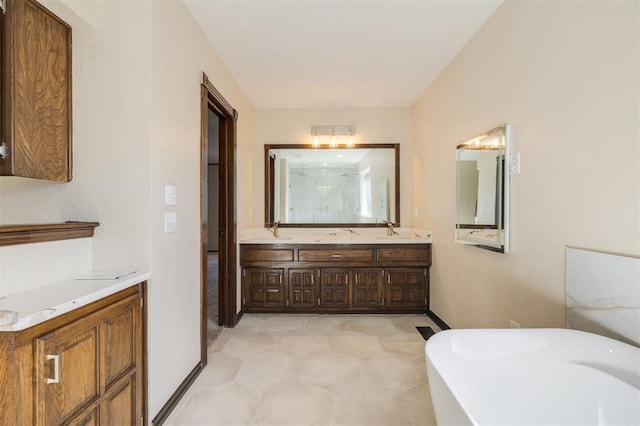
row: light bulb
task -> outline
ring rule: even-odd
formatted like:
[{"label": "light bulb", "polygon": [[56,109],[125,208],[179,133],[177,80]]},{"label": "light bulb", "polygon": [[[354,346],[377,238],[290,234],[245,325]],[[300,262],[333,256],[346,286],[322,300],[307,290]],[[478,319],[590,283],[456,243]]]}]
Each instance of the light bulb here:
[{"label": "light bulb", "polygon": [[331,139],[330,146],[332,147],[336,147],[337,145],[337,143],[335,135],[335,131],[333,129],[331,135]]}]

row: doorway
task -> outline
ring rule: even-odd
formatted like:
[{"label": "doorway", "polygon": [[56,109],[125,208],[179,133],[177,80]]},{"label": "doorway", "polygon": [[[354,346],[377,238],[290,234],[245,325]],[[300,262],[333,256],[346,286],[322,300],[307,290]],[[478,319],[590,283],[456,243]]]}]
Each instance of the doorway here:
[{"label": "doorway", "polygon": [[219,233],[220,185],[220,119],[210,105],[208,105],[207,116],[208,133],[207,154],[207,163],[205,171],[205,191],[206,199],[203,203],[203,220],[207,229],[207,253],[206,266],[207,270],[206,285],[207,307],[207,347],[217,336],[221,329],[219,318],[219,243],[218,239]]},{"label": "doorway", "polygon": [[204,73],[201,88],[201,278],[201,360],[204,366],[207,362],[207,344],[222,327],[233,327],[236,323],[236,193],[236,126],[238,114],[210,82]]}]

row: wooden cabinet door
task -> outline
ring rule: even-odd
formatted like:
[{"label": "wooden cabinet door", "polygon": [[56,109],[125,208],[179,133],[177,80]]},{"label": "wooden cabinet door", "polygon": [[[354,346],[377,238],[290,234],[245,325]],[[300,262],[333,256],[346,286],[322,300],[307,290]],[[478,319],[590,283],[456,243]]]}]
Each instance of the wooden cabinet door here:
[{"label": "wooden cabinet door", "polygon": [[130,298],[124,303],[113,308],[111,312],[101,325],[101,349],[102,373],[105,395],[101,401],[100,408],[100,425],[112,425],[137,424],[143,413],[142,384],[144,380],[142,337],[142,309],[138,298]]},{"label": "wooden cabinet door", "polygon": [[283,282],[284,273],[284,269],[256,268],[247,268],[243,270],[243,304],[248,308],[256,307],[257,308],[276,308],[280,309],[285,307],[285,294]]},{"label": "wooden cabinet door", "polygon": [[315,269],[288,269],[288,306],[292,308],[313,308],[317,306],[317,302],[315,276]]},{"label": "wooden cabinet door", "polygon": [[70,181],[72,177],[71,154],[71,28],[34,0],[7,0],[6,13],[2,27],[2,140],[6,145],[7,157],[0,160],[0,174],[20,176],[57,181]]},{"label": "wooden cabinet door", "polygon": [[35,352],[35,394],[36,424],[43,425],[58,425],[70,419],[99,398],[100,392],[99,361],[99,327],[97,323],[93,322],[87,325],[82,320],[73,323],[36,339]]},{"label": "wooden cabinet door", "polygon": [[426,281],[424,268],[389,268],[385,270],[387,278],[386,283],[386,295],[385,306],[389,308],[421,308],[426,306],[425,289],[425,285]]},{"label": "wooden cabinet door", "polygon": [[383,306],[384,300],[383,273],[383,269],[379,268],[357,268],[353,270],[353,288],[352,295],[354,307],[379,307]]},{"label": "wooden cabinet door", "polygon": [[118,385],[110,389],[105,396],[100,406],[100,425],[103,426],[135,425],[139,423],[140,416],[137,412],[135,403],[136,399],[136,389],[134,376],[129,376],[127,380],[118,383]]},{"label": "wooden cabinet door", "polygon": [[349,269],[339,268],[331,269],[327,268],[325,269],[320,269],[320,293],[319,297],[320,301],[319,306],[323,308],[346,308],[350,306],[349,277]]}]

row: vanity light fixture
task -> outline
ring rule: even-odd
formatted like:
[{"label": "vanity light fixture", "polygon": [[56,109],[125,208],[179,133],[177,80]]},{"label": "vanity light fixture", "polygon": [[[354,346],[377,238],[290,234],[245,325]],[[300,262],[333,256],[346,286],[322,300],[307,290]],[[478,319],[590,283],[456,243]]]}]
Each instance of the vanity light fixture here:
[{"label": "vanity light fixture", "polygon": [[355,146],[354,140],[354,136],[356,132],[356,127],[353,125],[342,125],[338,126],[311,126],[311,134],[313,137],[312,143],[313,147],[318,148],[323,145],[327,145],[332,148],[343,146],[350,148]]}]

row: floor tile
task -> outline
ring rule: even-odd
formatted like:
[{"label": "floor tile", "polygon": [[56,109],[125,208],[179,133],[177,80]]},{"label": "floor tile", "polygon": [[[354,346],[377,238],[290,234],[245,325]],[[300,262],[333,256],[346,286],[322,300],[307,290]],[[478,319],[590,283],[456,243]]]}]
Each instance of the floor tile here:
[{"label": "floor tile", "polygon": [[424,358],[424,340],[416,330],[415,326],[430,326],[437,332],[439,328],[424,315],[291,315],[245,314],[236,328],[223,330],[208,348],[208,364],[166,421],[164,425],[219,426],[253,425],[266,426],[288,425],[403,426],[432,426],[436,423],[430,397]]}]

